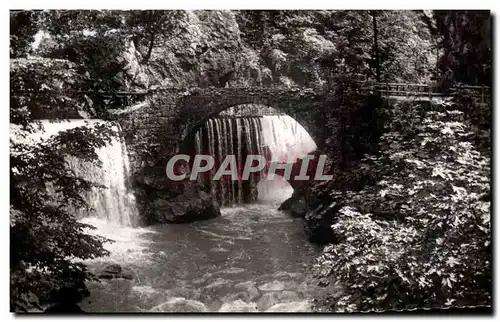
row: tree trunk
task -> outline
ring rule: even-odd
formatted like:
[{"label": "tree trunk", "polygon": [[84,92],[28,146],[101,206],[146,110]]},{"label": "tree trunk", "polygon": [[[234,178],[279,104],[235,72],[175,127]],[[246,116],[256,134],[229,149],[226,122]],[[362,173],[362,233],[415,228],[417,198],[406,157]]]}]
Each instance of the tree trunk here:
[{"label": "tree trunk", "polygon": [[156,32],[152,32],[150,36],[150,38],[149,47],[147,52],[142,61],[142,63],[147,63],[149,60],[151,56],[154,45],[155,36]]},{"label": "tree trunk", "polygon": [[372,16],[373,24],[373,50],[375,58],[376,77],[376,81],[379,82],[381,81],[381,77],[380,66],[378,48],[378,32],[376,16],[376,12],[377,11],[373,10],[369,12]]}]

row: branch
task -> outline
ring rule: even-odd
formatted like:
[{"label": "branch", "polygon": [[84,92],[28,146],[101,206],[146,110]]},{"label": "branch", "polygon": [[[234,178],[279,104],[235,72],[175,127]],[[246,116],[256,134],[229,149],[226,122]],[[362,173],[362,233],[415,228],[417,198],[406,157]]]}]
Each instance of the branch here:
[{"label": "branch", "polygon": [[150,35],[150,41],[148,51],[144,57],[142,61],[142,63],[147,63],[149,60],[151,56],[154,45],[155,35],[156,37],[156,31],[153,30]]}]

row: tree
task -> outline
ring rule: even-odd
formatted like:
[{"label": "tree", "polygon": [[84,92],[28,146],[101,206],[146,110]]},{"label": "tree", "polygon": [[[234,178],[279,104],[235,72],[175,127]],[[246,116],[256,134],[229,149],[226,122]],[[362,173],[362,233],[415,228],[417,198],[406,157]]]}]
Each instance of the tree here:
[{"label": "tree", "polygon": [[83,102],[83,98],[70,90],[65,94],[55,97],[46,93],[56,90],[72,89],[79,84],[74,65],[67,61],[44,59],[31,60],[15,59],[11,61],[11,96],[10,183],[10,254],[11,293],[10,304],[11,311],[25,311],[37,306],[40,302],[52,300],[51,295],[65,288],[81,288],[85,280],[93,278],[86,271],[84,265],[76,260],[92,258],[108,254],[102,246],[106,239],[90,235],[86,232],[93,227],[80,223],[75,213],[77,208],[91,209],[82,197],[83,193],[96,184],[78,177],[69,167],[68,158],[73,157],[96,164],[100,164],[95,149],[104,146],[114,133],[105,126],[89,127],[80,127],[61,132],[57,135],[38,141],[31,139],[32,132],[44,130],[42,124],[34,120],[37,109],[52,108],[56,110],[73,106],[80,108],[89,108]]},{"label": "tree", "polygon": [[[393,10],[389,11],[376,11],[377,50],[377,54],[372,61],[372,75],[377,80],[377,64],[380,75],[380,80],[384,82],[398,82],[427,83],[429,82],[435,66],[435,46],[429,26],[425,23],[424,16],[421,12],[406,10]],[[378,65],[376,62],[378,58]]]},{"label": "tree", "polygon": [[361,169],[374,180],[359,191],[331,192],[333,196],[338,195],[334,202],[329,201],[318,207],[318,213],[335,211],[333,229],[337,243],[326,247],[318,263],[318,275],[334,284],[340,283],[344,291],[338,297],[326,301],[327,309],[347,311],[391,309],[433,308],[437,307],[491,305],[491,277],[490,168],[489,154],[479,152],[474,145],[474,136],[468,123],[463,121],[463,113],[454,106],[431,109],[425,104],[404,103],[399,103],[391,109],[391,117],[387,126],[389,131],[384,134],[380,142],[381,150],[379,155],[368,155],[361,164]]},{"label": "tree", "polygon": [[376,78],[377,82],[381,82],[380,66],[378,50],[378,34],[377,21],[376,17],[377,13],[374,9],[370,13],[372,17],[373,25],[373,52],[375,64],[376,74]]},{"label": "tree", "polygon": [[143,59],[142,63],[147,63],[151,56],[153,48],[159,43],[167,37],[173,36],[178,29],[179,22],[185,14],[185,11],[175,10],[135,10],[127,13],[126,18],[126,22],[127,28],[130,28],[130,32],[133,36],[134,45],[139,51],[143,44],[146,43],[147,52],[143,52]]},{"label": "tree", "polygon": [[38,11],[27,11],[12,10],[10,13],[10,57],[13,58],[25,57],[30,51],[30,44],[34,41],[34,37],[37,31],[37,21]]},{"label": "tree", "polygon": [[491,20],[489,11],[478,11],[466,10],[462,11],[452,10],[440,11],[434,11],[434,16],[436,23],[436,32],[440,39],[439,45],[442,50],[442,55],[438,62],[438,68],[443,73],[442,80],[443,86],[448,87],[456,83],[464,83],[470,85],[482,85],[491,86]]},{"label": "tree", "polygon": [[[87,234],[86,230],[94,227],[79,222],[73,210],[80,208],[90,209],[81,196],[82,192],[91,188],[93,184],[75,176],[68,166],[65,156],[72,156],[84,159],[94,163],[98,161],[95,149],[104,145],[107,139],[104,128],[98,128],[91,130],[82,127],[60,133],[58,136],[33,145],[11,140],[10,149],[10,162],[11,166],[10,177],[10,248],[11,311],[24,311],[37,306],[42,301],[50,301],[50,294],[65,287],[81,287],[84,281],[93,277],[86,273],[85,266],[73,259],[88,259],[109,254],[101,246],[106,239]],[[20,130],[17,136],[27,135],[26,130]]]}]

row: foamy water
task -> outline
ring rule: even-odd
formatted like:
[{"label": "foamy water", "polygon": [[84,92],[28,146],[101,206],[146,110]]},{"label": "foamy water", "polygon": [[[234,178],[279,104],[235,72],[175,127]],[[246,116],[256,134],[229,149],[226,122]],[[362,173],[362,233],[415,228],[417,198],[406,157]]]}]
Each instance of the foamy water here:
[{"label": "foamy water", "polygon": [[[215,311],[310,311],[309,300],[317,289],[307,274],[307,269],[320,250],[306,241],[301,220],[276,210],[280,203],[291,195],[294,189],[278,175],[274,181],[262,180],[257,187],[259,199],[256,203],[223,208],[221,217],[210,220],[178,225],[157,225],[145,228],[133,227],[138,217],[134,199],[127,186],[129,164],[126,147],[123,141],[118,137],[97,152],[103,166],[97,167],[73,158],[68,160],[70,167],[78,174],[89,180],[105,185],[108,189],[94,188],[85,196],[96,212],[83,214],[81,221],[97,228],[88,232],[114,240],[103,245],[110,252],[109,256],[85,261],[91,271],[98,274],[109,264],[119,264],[132,279],[120,278],[87,283],[92,295],[80,303],[83,310],[91,312],[136,312],[155,311],[178,312],[194,311],[198,312]],[[316,145],[300,125],[287,116],[263,117],[261,124],[255,119],[248,119],[243,122],[214,121],[210,123],[210,139],[212,152],[222,155],[228,151],[238,152],[229,144],[214,146],[216,136],[220,143],[226,130],[230,139],[233,134],[234,143],[245,144],[261,151],[266,144],[279,159],[293,161],[316,149]],[[46,132],[33,135],[30,139],[35,142],[63,130],[79,126],[93,126],[101,121],[76,120],[62,123],[44,123]],[[229,190],[236,201],[238,196],[231,191],[236,187],[219,187],[219,192],[228,199]],[[240,131],[229,131],[234,126],[244,123],[248,135],[244,140]],[[262,131],[256,140],[249,140],[250,134],[257,134],[260,127]]]},{"label": "foamy water", "polygon": [[317,290],[307,273],[308,266],[321,249],[307,242],[301,220],[276,210],[275,204],[258,203],[249,205],[222,208],[222,217],[188,224],[174,224],[158,225],[145,228],[111,228],[99,219],[86,220],[98,227],[97,233],[116,240],[114,244],[105,245],[112,253],[109,257],[88,262],[92,270],[102,268],[108,263],[117,263],[134,276],[132,280],[119,279],[105,280],[101,283],[89,283],[91,296],[80,303],[84,310],[94,312],[113,312],[180,311],[193,310],[198,312],[247,310],[254,311],[276,310],[281,311],[309,311],[308,301]]}]

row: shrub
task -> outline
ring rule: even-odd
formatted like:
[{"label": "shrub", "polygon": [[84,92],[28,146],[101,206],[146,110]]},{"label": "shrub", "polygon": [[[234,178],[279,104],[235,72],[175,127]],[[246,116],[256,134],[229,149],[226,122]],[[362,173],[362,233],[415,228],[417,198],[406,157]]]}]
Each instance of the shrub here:
[{"label": "shrub", "polygon": [[366,157],[363,163],[364,170],[374,172],[379,179],[377,184],[368,186],[350,197],[336,215],[335,222],[332,227],[339,242],[326,247],[316,266],[319,277],[331,279],[335,283],[340,283],[344,291],[339,297],[328,303],[329,309],[347,311],[455,306],[489,305],[491,301],[491,290],[490,163],[490,156],[478,152],[472,142],[475,135],[468,123],[464,121],[463,112],[456,110],[456,106],[434,106],[430,109],[428,104],[413,105],[402,102],[395,107],[392,120],[388,125],[389,131],[382,136],[380,155]]}]

